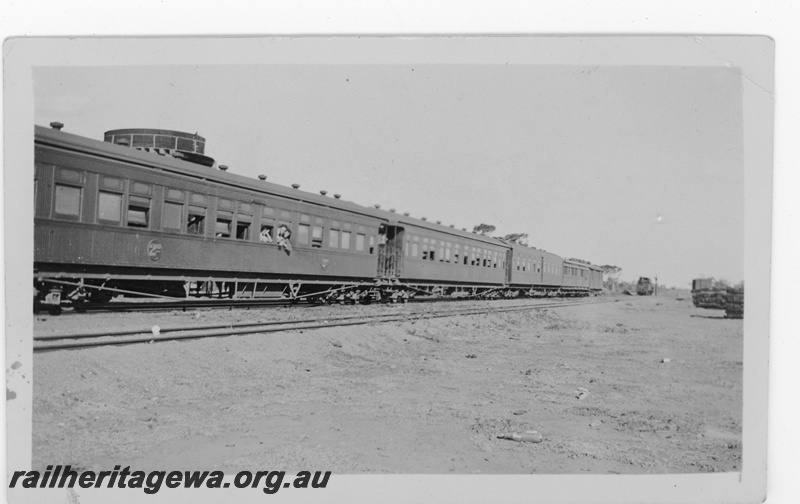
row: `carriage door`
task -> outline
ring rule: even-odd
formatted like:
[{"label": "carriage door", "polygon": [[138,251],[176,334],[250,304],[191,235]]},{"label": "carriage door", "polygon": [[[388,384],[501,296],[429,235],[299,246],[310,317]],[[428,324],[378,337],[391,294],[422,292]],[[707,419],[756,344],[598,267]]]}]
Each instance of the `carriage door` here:
[{"label": "carriage door", "polygon": [[378,267],[377,276],[384,278],[396,278],[402,275],[403,257],[403,242],[404,230],[402,227],[387,225],[381,225],[379,229],[378,242]]},{"label": "carriage door", "polygon": [[512,269],[513,255],[513,250],[509,248],[506,252],[505,284],[507,285],[511,284]]}]

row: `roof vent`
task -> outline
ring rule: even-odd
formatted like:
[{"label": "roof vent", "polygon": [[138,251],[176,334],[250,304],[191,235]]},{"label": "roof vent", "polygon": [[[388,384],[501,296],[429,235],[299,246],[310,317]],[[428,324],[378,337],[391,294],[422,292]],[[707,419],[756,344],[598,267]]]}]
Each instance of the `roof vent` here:
[{"label": "roof vent", "polygon": [[455,228],[455,225],[454,224],[450,224],[449,227],[451,228]]},{"label": "roof vent", "polygon": [[461,228],[463,229],[461,230],[466,232],[468,230],[465,228]]},{"label": "roof vent", "polygon": [[218,166],[219,170],[223,171],[227,171],[228,170],[228,166],[226,165],[220,165]]},{"label": "roof vent", "polygon": [[380,209],[381,207],[381,205],[380,204],[376,204],[373,206],[377,209]]},{"label": "roof vent", "polygon": [[403,215],[407,217],[411,215],[410,214],[409,212],[404,212],[404,213]]},{"label": "roof vent", "polygon": [[[146,128],[137,128],[133,129],[127,129],[109,130],[104,133],[104,141],[119,145],[123,145],[131,148],[164,156],[168,155],[172,157],[211,168],[215,164],[214,159],[204,155],[205,139],[196,133]],[[119,141],[124,138],[125,142]]]},{"label": "roof vent", "polygon": [[292,184],[291,187],[295,189],[299,189],[300,187],[300,185],[296,183]]},{"label": "roof vent", "polygon": [[51,122],[50,124],[51,128],[55,129],[60,131],[64,126],[64,124],[59,122]]},{"label": "roof vent", "polygon": [[420,218],[422,219],[420,220],[427,221],[427,217],[424,216]]},{"label": "roof vent", "polygon": [[339,194],[334,194],[334,198],[336,199],[340,199],[341,197],[341,195]]},{"label": "roof vent", "polygon": [[325,196],[327,193],[327,191],[325,190],[320,190],[319,193],[323,196]]},{"label": "roof vent", "polygon": [[393,213],[397,212],[396,211],[396,209],[394,208],[390,208],[390,210],[389,211]]},{"label": "roof vent", "polygon": [[259,175],[258,174],[258,179],[262,181],[266,181],[267,180],[267,176],[263,174]]},{"label": "roof vent", "polygon": [[442,221],[438,220],[435,222],[440,225],[441,225]]}]

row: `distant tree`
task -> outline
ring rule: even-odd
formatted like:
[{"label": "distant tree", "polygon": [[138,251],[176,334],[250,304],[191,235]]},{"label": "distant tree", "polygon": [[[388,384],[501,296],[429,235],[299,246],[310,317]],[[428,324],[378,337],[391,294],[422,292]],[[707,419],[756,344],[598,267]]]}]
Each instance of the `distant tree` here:
[{"label": "distant tree", "polygon": [[483,235],[487,235],[495,231],[496,227],[493,225],[482,223],[473,227],[473,232],[482,234]]},{"label": "distant tree", "polygon": [[616,275],[622,271],[622,268],[617,266],[611,265],[603,265],[598,267],[603,271],[603,273],[607,275]]},{"label": "distant tree", "polygon": [[570,258],[567,260],[574,262],[584,264],[591,265],[591,262],[586,260],[575,258]]},{"label": "distant tree", "polygon": [[525,246],[528,246],[527,240],[529,236],[527,233],[512,233],[508,234],[501,238],[503,240],[512,243],[514,243]]},{"label": "distant tree", "polygon": [[623,268],[613,265],[601,265],[600,268],[603,272],[605,278],[603,282],[604,287],[612,291],[617,291],[620,286],[618,276],[622,269]]}]

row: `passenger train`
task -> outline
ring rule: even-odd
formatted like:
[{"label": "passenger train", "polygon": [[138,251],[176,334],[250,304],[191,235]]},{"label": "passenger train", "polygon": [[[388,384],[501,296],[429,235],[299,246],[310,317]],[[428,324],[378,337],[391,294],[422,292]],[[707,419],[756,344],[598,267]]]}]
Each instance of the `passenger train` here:
[{"label": "passenger train", "polygon": [[34,223],[34,308],[58,312],[63,305],[81,309],[86,302],[106,302],[116,295],[162,298],[195,297],[329,301],[407,300],[417,296],[435,296],[488,298],[528,296],[582,296],[596,294],[602,289],[602,270],[586,261],[568,260],[540,249],[523,246],[388,210],[358,205],[322,191],[315,194],[268,182],[263,174],[256,179],[231,173],[204,154],[205,138],[172,130],[132,129],[107,131],[102,141],[65,133],[61,123],[51,123],[50,128],[35,126]]}]

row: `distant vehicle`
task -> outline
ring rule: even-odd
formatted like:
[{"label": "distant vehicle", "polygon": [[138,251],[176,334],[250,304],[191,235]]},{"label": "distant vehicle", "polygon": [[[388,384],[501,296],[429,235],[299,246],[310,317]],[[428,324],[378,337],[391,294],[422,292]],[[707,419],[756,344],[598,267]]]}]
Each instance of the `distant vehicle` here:
[{"label": "distant vehicle", "polygon": [[640,277],[637,283],[636,291],[637,295],[654,295],[655,291],[655,285],[653,281],[649,278],[645,277]]}]

